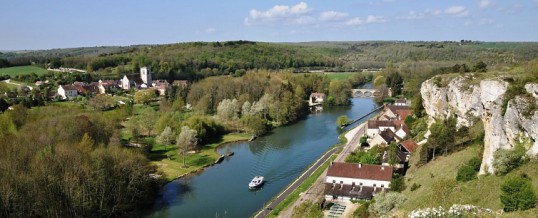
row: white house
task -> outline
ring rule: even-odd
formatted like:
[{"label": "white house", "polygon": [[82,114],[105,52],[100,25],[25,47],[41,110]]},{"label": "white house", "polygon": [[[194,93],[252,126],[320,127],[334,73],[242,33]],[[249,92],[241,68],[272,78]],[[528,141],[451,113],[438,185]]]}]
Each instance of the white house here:
[{"label": "white house", "polygon": [[69,99],[70,100],[76,97],[77,95],[77,91],[76,87],[75,87],[71,85],[60,85],[58,89],[57,90],[58,94],[61,98],[65,100],[65,99]]},{"label": "white house", "polygon": [[323,93],[311,93],[310,97],[309,98],[309,104],[312,105],[318,103],[323,103],[323,102],[325,98],[325,94]]},{"label": "white house", "polygon": [[124,77],[120,80],[120,84],[122,89],[127,90],[131,88],[131,82],[125,74]]},{"label": "white house", "polygon": [[393,121],[387,120],[368,120],[367,127],[367,135],[369,138],[373,138],[381,132],[387,129],[389,129],[393,132],[397,131],[396,130],[396,127]]},{"label": "white house", "polygon": [[389,191],[393,170],[392,166],[387,166],[338,162],[334,162],[329,166],[325,180],[325,188],[324,192],[326,200],[343,200],[345,201],[361,199],[370,199],[377,193],[384,191]]}]

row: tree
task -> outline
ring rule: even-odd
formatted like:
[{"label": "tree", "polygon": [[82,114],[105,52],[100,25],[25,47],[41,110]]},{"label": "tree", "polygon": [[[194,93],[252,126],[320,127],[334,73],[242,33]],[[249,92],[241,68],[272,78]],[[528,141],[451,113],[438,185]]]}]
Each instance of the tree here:
[{"label": "tree", "polygon": [[331,82],[329,86],[329,96],[332,96],[334,99],[334,104],[339,105],[347,105],[350,103],[349,99],[351,96],[351,85],[349,81],[341,80],[335,80]]},{"label": "tree", "polygon": [[[157,142],[164,145],[165,149],[165,153],[166,152],[168,151],[167,146],[171,143],[173,138],[173,134],[171,128],[172,127],[166,126],[164,130],[162,132],[157,138]],[[167,155],[168,157],[168,154]]]},{"label": "tree", "polygon": [[473,71],[476,72],[486,72],[487,70],[487,65],[482,61],[480,61],[476,63],[473,67]]},{"label": "tree", "polygon": [[185,155],[188,150],[196,146],[197,144],[197,131],[192,129],[187,126],[183,126],[180,133],[177,137],[176,142],[176,144],[178,148],[178,152],[183,158],[183,168],[187,168],[187,166],[185,160]]},{"label": "tree", "polygon": [[338,117],[336,122],[338,126],[343,126],[349,123],[349,119],[346,115],[342,115]]},{"label": "tree", "polygon": [[239,105],[237,100],[234,98],[233,100],[227,99],[222,100],[219,104],[217,108],[217,114],[218,114],[220,118],[227,120],[233,120],[238,118],[238,114],[240,111]]},{"label": "tree", "polygon": [[504,175],[523,164],[527,159],[526,154],[525,143],[529,143],[525,139],[523,143],[518,142],[521,140],[517,139],[514,150],[500,149],[494,152],[494,159],[492,164],[496,175]]},{"label": "tree", "polygon": [[507,212],[519,210],[526,210],[535,207],[536,203],[536,195],[534,191],[531,183],[528,179],[520,177],[509,177],[501,186],[501,191],[500,199],[503,206],[503,210]]},{"label": "tree", "polygon": [[135,93],[134,97],[134,101],[137,103],[143,104],[147,104],[153,100],[156,96],[155,90],[151,89],[146,89],[148,90],[140,90]]},{"label": "tree", "polygon": [[393,72],[387,76],[385,83],[391,90],[394,97],[395,96],[401,94],[402,89],[403,87],[403,83],[404,81],[400,74],[396,72]]}]

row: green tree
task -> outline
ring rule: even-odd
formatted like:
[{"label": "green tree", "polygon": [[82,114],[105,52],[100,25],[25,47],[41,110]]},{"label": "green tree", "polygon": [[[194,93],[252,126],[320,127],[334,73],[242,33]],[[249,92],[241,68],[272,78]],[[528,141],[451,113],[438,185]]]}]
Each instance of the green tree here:
[{"label": "green tree", "polygon": [[486,72],[487,70],[487,65],[482,61],[480,61],[476,63],[473,67],[473,71],[476,72]]},{"label": "green tree", "polygon": [[[173,134],[171,128],[172,127],[166,126],[164,130],[162,132],[157,138],[157,142],[165,146],[165,152],[167,152],[168,151],[167,146],[172,143],[173,138]],[[167,155],[168,157],[168,154]]]},{"label": "green tree", "polygon": [[494,159],[492,164],[496,175],[504,175],[523,164],[527,159],[524,145],[520,144],[516,144],[514,150],[500,149],[494,152]]},{"label": "green tree", "polygon": [[183,163],[182,167],[187,169],[187,166],[185,160],[186,156],[186,152],[190,149],[191,149],[197,145],[197,131],[192,129],[187,126],[183,126],[179,135],[177,136],[176,143],[178,149],[178,153],[183,157]]},{"label": "green tree", "polygon": [[501,186],[501,191],[500,199],[503,206],[503,210],[507,212],[519,210],[526,210],[535,207],[536,203],[536,195],[533,189],[531,182],[524,178],[518,177],[509,177]]},{"label": "green tree", "polygon": [[342,115],[338,117],[336,122],[337,126],[343,126],[349,123],[349,119],[346,115]]},{"label": "green tree", "polygon": [[156,96],[155,90],[151,89],[146,89],[148,90],[140,90],[136,92],[134,96],[134,100],[136,103],[143,104],[147,104],[153,100]]},{"label": "green tree", "polygon": [[329,86],[329,96],[332,96],[334,99],[334,104],[339,105],[347,105],[350,103],[349,99],[351,96],[351,85],[349,81],[341,80],[335,80],[331,82]]}]

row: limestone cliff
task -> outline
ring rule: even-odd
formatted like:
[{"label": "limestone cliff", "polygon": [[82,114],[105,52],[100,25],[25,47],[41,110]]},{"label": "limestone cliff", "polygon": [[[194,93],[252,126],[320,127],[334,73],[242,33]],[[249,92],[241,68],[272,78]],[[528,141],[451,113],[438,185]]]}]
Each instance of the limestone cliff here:
[{"label": "limestone cliff", "polygon": [[[471,73],[470,74],[465,76],[458,76],[455,78],[443,80],[439,78],[433,78],[424,82],[421,87],[421,93],[425,110],[430,118],[439,118],[444,119],[451,116],[456,116],[459,126],[470,126],[480,119],[483,121],[485,131],[483,160],[480,173],[494,173],[492,165],[494,152],[499,149],[510,149],[514,147],[515,143],[519,136],[531,137],[533,144],[528,152],[529,156],[538,154],[538,110],[534,110],[530,115],[527,110],[529,102],[525,98],[517,97],[509,101],[505,114],[503,116],[502,106],[503,98],[509,84],[501,79],[487,79],[477,82]],[[538,98],[538,84],[527,84],[525,88],[534,98]]]}]

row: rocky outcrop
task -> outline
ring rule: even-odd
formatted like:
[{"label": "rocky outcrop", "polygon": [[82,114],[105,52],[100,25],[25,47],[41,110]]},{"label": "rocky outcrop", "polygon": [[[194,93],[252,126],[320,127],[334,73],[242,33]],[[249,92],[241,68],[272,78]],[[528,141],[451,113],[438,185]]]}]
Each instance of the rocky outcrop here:
[{"label": "rocky outcrop", "polygon": [[[425,110],[431,118],[436,118],[445,119],[452,116],[456,116],[459,126],[470,126],[480,119],[483,121],[485,131],[483,160],[480,173],[494,173],[492,165],[494,152],[499,149],[512,149],[520,136],[528,137],[532,139],[533,143],[528,152],[529,156],[538,154],[538,110],[528,113],[529,103],[536,103],[522,97],[518,97],[510,100],[506,109],[506,113],[503,115],[502,103],[504,95],[508,87],[508,83],[499,79],[487,79],[476,83],[472,74],[464,76],[460,76],[444,81],[436,77],[426,81],[422,84],[421,91]],[[538,84],[528,84],[524,87],[534,98],[538,98]]]}]

